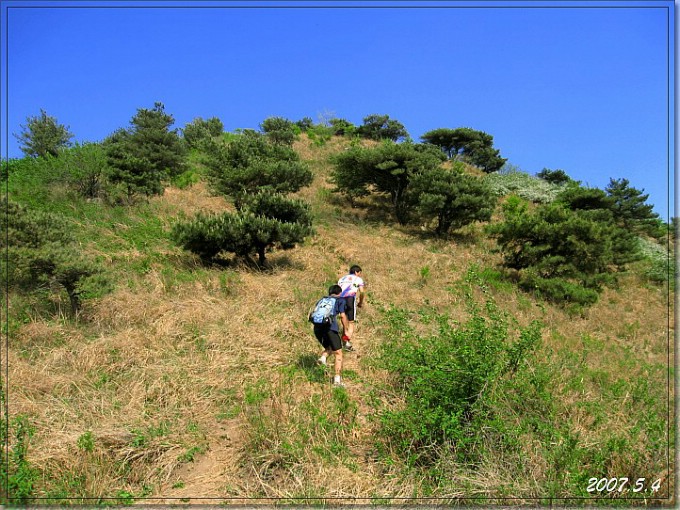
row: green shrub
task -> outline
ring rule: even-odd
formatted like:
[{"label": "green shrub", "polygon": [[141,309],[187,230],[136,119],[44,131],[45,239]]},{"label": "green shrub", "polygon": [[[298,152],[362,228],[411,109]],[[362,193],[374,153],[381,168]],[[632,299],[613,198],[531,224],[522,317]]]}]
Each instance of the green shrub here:
[{"label": "green shrub", "polygon": [[657,284],[662,284],[668,282],[674,289],[676,274],[676,259],[673,253],[666,248],[648,238],[638,237],[639,248],[642,256],[642,274],[650,281]]},{"label": "green shrub", "polygon": [[51,288],[54,282],[67,291],[71,307],[71,313],[75,315],[80,310],[82,298],[108,292],[110,284],[104,276],[101,268],[81,255],[75,241],[70,224],[61,216],[31,210],[12,202],[4,200],[2,204],[6,214],[0,218],[0,225],[6,234],[0,240],[0,245],[7,253],[11,264],[4,264],[4,258],[0,263],[3,279],[9,289],[25,291],[38,291],[44,288]]},{"label": "green shrub", "polygon": [[266,262],[266,251],[271,248],[290,249],[312,234],[312,221],[308,205],[301,201],[288,199],[280,195],[274,195],[267,193],[260,193],[246,199],[241,210],[236,213],[227,213],[208,215],[199,213],[193,220],[176,224],[173,228],[171,236],[175,243],[207,260],[214,259],[223,252],[229,252],[249,261],[252,253],[258,253],[258,262],[262,267]]},{"label": "green shrub", "polygon": [[323,146],[332,138],[333,134],[333,128],[322,124],[319,124],[311,127],[306,131],[309,139],[313,142],[315,146]]},{"label": "green shrub", "polygon": [[520,331],[519,340],[511,343],[506,319],[489,300],[485,313],[473,306],[471,319],[462,325],[453,324],[446,315],[430,312],[424,315],[437,329],[430,335],[418,334],[411,325],[408,311],[393,308],[386,312],[386,337],[379,363],[392,374],[397,392],[405,403],[397,409],[383,409],[380,413],[380,439],[407,460],[410,465],[429,465],[436,461],[443,449],[456,452],[459,461],[470,461],[474,446],[480,439],[480,431],[473,422],[484,407],[484,401],[505,374],[514,373],[520,369],[524,360],[539,343],[541,335],[538,322]]},{"label": "green shrub", "polygon": [[[614,223],[611,211],[595,207],[586,209],[572,209],[562,202],[539,206],[530,212],[526,203],[516,197],[511,197],[503,207],[505,217],[503,222],[489,226],[487,230],[497,240],[504,266],[518,271],[521,286],[526,289],[537,290],[552,300],[585,305],[594,303],[602,286],[616,282],[616,272],[623,270],[629,262],[637,259],[638,248],[631,233],[619,227]],[[597,203],[600,199],[596,196],[578,194],[573,197],[579,202]]]},{"label": "green shrub", "polygon": [[[25,505],[31,503],[35,496],[35,486],[39,479],[39,473],[37,469],[31,466],[26,457],[30,440],[34,432],[34,428],[30,424],[25,416],[16,416],[9,424],[4,414],[4,405],[3,408],[3,418],[0,422],[0,436],[3,446],[0,456],[0,498],[0,504]],[[13,438],[8,437],[9,431],[13,432]]]},{"label": "green shrub", "polygon": [[522,276],[518,286],[524,290],[530,292],[534,292],[539,296],[553,302],[565,304],[573,304],[585,306],[591,305],[597,302],[598,298],[598,292],[562,278],[543,278],[530,271],[526,271]]},{"label": "green shrub", "polygon": [[225,128],[219,118],[215,117],[205,120],[200,117],[198,117],[186,125],[182,130],[183,137],[188,146],[192,148],[201,148],[204,142],[212,138],[219,137]]},{"label": "green shrub", "polygon": [[280,117],[269,117],[262,122],[260,126],[262,130],[270,141],[276,144],[291,146],[298,136],[301,131],[301,128],[290,120]]}]

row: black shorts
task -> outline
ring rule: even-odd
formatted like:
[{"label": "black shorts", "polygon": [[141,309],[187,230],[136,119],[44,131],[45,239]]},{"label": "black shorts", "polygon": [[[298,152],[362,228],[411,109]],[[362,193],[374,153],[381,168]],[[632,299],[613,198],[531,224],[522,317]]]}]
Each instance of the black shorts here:
[{"label": "black shorts", "polygon": [[325,349],[330,349],[333,351],[337,351],[342,349],[342,343],[339,334],[331,329],[330,325],[318,324],[314,324],[314,334],[318,340]]},{"label": "black shorts", "polygon": [[356,313],[356,296],[348,296],[344,297],[346,304],[346,309],[345,311],[348,321],[355,321]]}]

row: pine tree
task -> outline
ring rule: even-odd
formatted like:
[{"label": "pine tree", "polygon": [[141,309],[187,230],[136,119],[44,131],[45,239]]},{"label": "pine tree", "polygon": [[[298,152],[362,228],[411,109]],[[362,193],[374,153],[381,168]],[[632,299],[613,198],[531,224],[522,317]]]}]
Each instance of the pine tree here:
[{"label": "pine tree", "polygon": [[192,148],[200,148],[202,143],[211,138],[217,137],[221,135],[224,129],[223,124],[218,117],[213,117],[207,120],[198,117],[186,125],[182,130],[183,137],[188,146]]},{"label": "pine tree", "polygon": [[30,210],[18,204],[4,199],[1,205],[6,214],[0,215],[0,226],[7,235],[0,238],[0,246],[7,254],[8,265],[4,264],[4,256],[0,261],[3,276],[8,288],[33,291],[43,288],[49,288],[54,283],[62,286],[68,294],[72,315],[80,310],[83,293],[89,280],[102,290],[109,284],[100,277],[102,272],[99,267],[82,257],[75,244],[72,228],[62,217],[52,214]]},{"label": "pine tree", "polygon": [[416,203],[409,185],[415,175],[434,169],[441,164],[445,157],[439,150],[428,144],[415,144],[411,142],[397,143],[386,140],[375,148],[357,147],[336,155],[332,160],[334,167],[331,179],[336,186],[336,190],[353,197],[365,195],[371,192],[385,193],[389,195],[397,221],[401,224],[407,224]]},{"label": "pine tree", "polygon": [[290,249],[313,233],[311,216],[308,205],[301,201],[289,199],[281,195],[263,191],[247,198],[238,212],[207,215],[200,214],[190,221],[176,224],[173,228],[172,238],[178,245],[198,255],[206,261],[214,260],[223,252],[233,253],[246,261],[251,261],[250,255],[254,253],[258,254],[258,264],[263,267],[266,263],[266,251],[273,248]]},{"label": "pine tree", "polygon": [[605,189],[611,200],[611,208],[615,216],[621,225],[630,230],[649,233],[654,233],[658,231],[659,215],[653,212],[653,205],[646,203],[649,197],[649,194],[643,194],[643,190],[639,190],[631,186],[628,179],[616,179],[610,178],[610,182]]},{"label": "pine tree", "polygon": [[131,121],[128,130],[120,129],[105,140],[104,145],[107,151],[108,161],[111,170],[109,176],[110,181],[123,187],[128,199],[140,194],[148,196],[162,194],[164,190],[163,182],[182,173],[186,168],[186,153],[176,130],[169,130],[174,122],[173,117],[165,112],[163,104],[156,102],[153,109],[139,109]]},{"label": "pine tree", "polygon": [[452,169],[440,167],[435,167],[415,176],[412,183],[412,192],[416,195],[417,207],[422,217],[430,219],[437,218],[437,225],[435,231],[439,236],[447,235],[451,229],[456,230],[475,221],[488,221],[491,217],[496,203],[496,199],[491,190],[481,179],[464,173],[462,169],[463,163],[457,162]]},{"label": "pine tree", "polygon": [[504,221],[489,227],[489,231],[496,239],[506,267],[520,271],[520,284],[526,288],[533,288],[556,300],[576,301],[582,304],[592,304],[603,284],[615,281],[614,273],[638,258],[635,236],[627,230],[617,227],[611,211],[606,209],[571,209],[564,201],[541,206],[529,212],[526,203],[514,196],[504,206]]},{"label": "pine tree", "polygon": [[279,193],[288,193],[295,192],[312,182],[313,174],[306,164],[300,161],[299,155],[289,146],[271,143],[264,135],[253,132],[245,132],[227,144],[214,142],[209,145],[205,162],[209,172],[209,177],[213,190],[217,193],[240,201],[244,194],[254,193],[264,189]]},{"label": "pine tree", "polygon": [[357,134],[365,138],[378,141],[385,140],[390,140],[396,142],[400,140],[408,138],[408,133],[402,123],[394,119],[390,119],[388,115],[371,114],[363,119],[363,124],[357,128]]},{"label": "pine tree", "polygon": [[20,134],[14,134],[20,144],[20,148],[25,155],[32,157],[45,157],[49,155],[57,156],[61,148],[71,146],[70,140],[74,136],[68,129],[68,127],[58,123],[56,118],[48,115],[45,111],[41,109],[40,116],[28,117],[26,125],[21,125],[22,131]]}]

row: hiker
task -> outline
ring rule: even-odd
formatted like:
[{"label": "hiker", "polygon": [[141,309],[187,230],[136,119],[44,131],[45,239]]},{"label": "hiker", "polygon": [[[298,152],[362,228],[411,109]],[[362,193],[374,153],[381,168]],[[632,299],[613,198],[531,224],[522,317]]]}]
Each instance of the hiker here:
[{"label": "hiker", "polygon": [[339,316],[343,325],[344,330],[347,330],[346,300],[340,296],[342,289],[339,285],[332,285],[328,290],[329,295],[319,300],[309,317],[310,322],[314,324],[314,335],[324,348],[318,361],[318,363],[325,366],[327,363],[327,358],[332,354],[335,356],[334,361],[334,378],[333,382],[334,386],[344,387],[341,377],[343,357],[341,340],[336,317]]},{"label": "hiker", "polygon": [[361,266],[354,265],[349,268],[349,273],[341,278],[338,283],[342,290],[340,296],[345,298],[347,306],[347,317],[348,327],[344,328],[342,339],[345,351],[354,351],[351,341],[353,337],[355,327],[354,323],[356,319],[357,309],[362,307],[365,296],[365,284],[361,276],[362,272]]}]

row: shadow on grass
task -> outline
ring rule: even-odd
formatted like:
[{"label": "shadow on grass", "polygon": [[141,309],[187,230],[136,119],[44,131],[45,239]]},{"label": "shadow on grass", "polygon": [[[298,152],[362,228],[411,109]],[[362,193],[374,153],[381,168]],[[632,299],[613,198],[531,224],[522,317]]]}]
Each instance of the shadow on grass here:
[{"label": "shadow on grass", "polygon": [[198,256],[190,254],[174,255],[172,262],[176,267],[183,269],[194,269],[198,268],[213,269],[227,269],[266,273],[271,273],[280,270],[305,270],[306,266],[300,262],[292,260],[288,255],[284,254],[274,253],[267,258],[264,265],[259,264],[255,259],[232,256],[219,256],[209,259],[203,259]]},{"label": "shadow on grass", "polygon": [[327,376],[325,367],[317,364],[317,356],[313,354],[303,354],[298,357],[295,366],[304,373],[308,381],[322,383],[326,382]]}]

